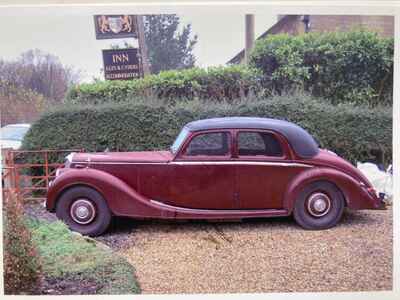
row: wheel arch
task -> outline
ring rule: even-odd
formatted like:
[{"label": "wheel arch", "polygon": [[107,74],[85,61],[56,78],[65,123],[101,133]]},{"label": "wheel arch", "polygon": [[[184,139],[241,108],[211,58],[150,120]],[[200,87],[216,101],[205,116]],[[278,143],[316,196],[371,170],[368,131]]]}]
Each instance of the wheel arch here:
[{"label": "wheel arch", "polygon": [[355,208],[359,208],[363,207],[362,192],[358,182],[350,176],[338,170],[327,168],[320,168],[316,167],[301,173],[292,179],[286,190],[284,198],[284,206],[288,211],[290,215],[293,211],[294,205],[297,198],[303,189],[309,184],[317,182],[327,182],[333,185],[340,193],[343,198],[345,207]]},{"label": "wheel arch", "polygon": [[[329,179],[323,178],[325,179],[316,179],[309,182],[305,185],[301,187],[303,188],[299,191],[300,194],[303,189],[305,187],[312,184],[322,184],[327,183],[331,185],[341,196],[344,202],[344,207],[348,206],[348,200],[343,191],[338,185],[335,181]],[[297,195],[298,197],[299,195],[299,194]]]},{"label": "wheel arch", "polygon": [[[106,205],[110,208],[108,202],[106,198],[103,194],[96,186],[86,182],[76,182],[65,186],[60,190],[58,192],[54,200],[54,203],[50,211],[53,212],[56,210],[57,204],[60,198],[68,191],[74,188],[84,187],[93,189],[101,195],[105,201]],[[112,212],[111,208],[110,211]]]}]

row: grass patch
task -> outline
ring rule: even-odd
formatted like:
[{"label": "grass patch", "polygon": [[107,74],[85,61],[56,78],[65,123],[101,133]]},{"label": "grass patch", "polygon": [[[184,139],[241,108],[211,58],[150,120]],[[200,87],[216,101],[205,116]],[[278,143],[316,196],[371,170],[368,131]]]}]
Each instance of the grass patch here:
[{"label": "grass patch", "polygon": [[43,273],[47,278],[77,281],[91,281],[96,282],[99,288],[96,290],[96,294],[125,294],[140,293],[140,289],[135,277],[135,269],[121,257],[112,252],[110,249],[96,246],[94,240],[89,239],[71,232],[63,222],[59,221],[50,223],[33,219],[28,219],[27,224],[32,233],[32,239],[37,248],[41,258]]}]

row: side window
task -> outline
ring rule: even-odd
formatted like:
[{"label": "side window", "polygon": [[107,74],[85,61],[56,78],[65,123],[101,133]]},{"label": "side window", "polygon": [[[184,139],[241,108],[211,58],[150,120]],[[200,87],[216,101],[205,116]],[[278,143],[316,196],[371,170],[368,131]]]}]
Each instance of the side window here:
[{"label": "side window", "polygon": [[211,156],[225,156],[229,154],[230,150],[229,144],[229,139],[230,135],[226,132],[215,132],[209,133],[200,134],[194,137],[190,142],[184,154],[188,156],[206,155]]},{"label": "side window", "polygon": [[274,136],[273,134],[264,132],[238,132],[238,152],[239,156],[272,156],[279,157],[283,155],[283,151],[279,142]]}]

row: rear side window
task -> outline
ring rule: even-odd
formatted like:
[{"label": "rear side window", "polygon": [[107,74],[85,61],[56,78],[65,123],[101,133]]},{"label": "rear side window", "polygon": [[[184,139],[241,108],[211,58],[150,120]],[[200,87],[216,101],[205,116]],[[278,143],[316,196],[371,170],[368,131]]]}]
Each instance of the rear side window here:
[{"label": "rear side window", "polygon": [[238,151],[239,156],[266,156],[279,157],[283,155],[283,151],[279,142],[273,134],[265,132],[243,132],[238,132]]},{"label": "rear side window", "polygon": [[194,137],[190,142],[187,148],[186,147],[185,155],[190,156],[196,156],[200,155],[207,156],[227,156],[230,152],[229,143],[230,137],[229,133],[225,132],[214,132],[212,133],[208,133],[200,134]]}]

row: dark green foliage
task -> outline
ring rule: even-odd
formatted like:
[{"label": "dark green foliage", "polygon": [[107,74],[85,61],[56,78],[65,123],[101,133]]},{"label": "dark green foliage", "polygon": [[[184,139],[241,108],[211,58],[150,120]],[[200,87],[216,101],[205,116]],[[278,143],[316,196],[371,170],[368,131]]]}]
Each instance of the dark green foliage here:
[{"label": "dark green foliage", "polygon": [[3,209],[4,213],[4,253],[4,288],[5,294],[14,295],[22,295],[38,293],[40,288],[41,266],[37,252],[31,240],[31,234],[25,225],[24,222],[22,205],[17,201],[16,197],[12,197],[5,200]]},{"label": "dark green foliage", "polygon": [[378,108],[356,107],[344,104],[335,106],[307,95],[301,95],[294,96],[275,96],[264,99],[254,99],[250,101],[241,101],[229,104],[225,102],[215,103],[197,101],[181,102],[168,106],[164,106],[156,101],[151,102],[147,99],[145,104],[139,100],[134,103],[121,103],[92,106],[85,106],[65,107],[45,115],[36,123],[32,127],[24,139],[23,148],[28,149],[36,149],[49,148],[53,149],[74,148],[83,148],[87,151],[102,151],[106,149],[118,151],[127,151],[168,149],[183,125],[190,121],[204,118],[228,116],[250,116],[271,117],[291,121],[305,128],[317,139],[323,148],[327,148],[352,161],[363,161],[374,158],[374,153],[384,157],[386,162],[391,161],[392,145],[392,116],[390,108]]},{"label": "dark green foliage", "polygon": [[187,99],[200,98],[214,100],[231,100],[246,97],[250,95],[259,93],[261,91],[260,80],[261,77],[259,71],[245,67],[236,65],[227,67],[214,67],[206,69],[194,68],[177,71],[164,71],[157,75],[148,76],[142,79],[130,81],[108,81],[98,82],[91,84],[82,84],[71,89],[67,95],[66,102],[70,103],[93,104],[109,102],[126,102],[138,97],[146,97],[150,96],[172,102],[181,99]]},{"label": "dark green foliage", "polygon": [[145,37],[148,51],[148,55],[151,66],[151,73],[155,74],[165,70],[190,68],[194,66],[195,60],[194,54],[192,52],[194,47],[197,42],[197,34],[191,40],[191,25],[189,24],[183,26],[181,31],[178,30],[180,19],[176,14],[163,14],[159,15],[145,15],[144,22]]},{"label": "dark green foliage", "polygon": [[384,105],[392,106],[393,72],[393,54],[394,42],[392,38],[381,38],[375,32],[360,31],[325,33],[312,33],[296,36],[282,35],[272,35],[257,42],[251,56],[251,67],[236,65],[205,69],[195,68],[178,71],[166,71],[142,79],[130,81],[99,82],[76,86],[69,91],[66,101],[74,103],[96,103],[129,101],[137,97],[156,97],[171,102],[184,98],[189,100],[196,99],[227,100],[242,99],[250,95],[257,96],[293,92],[293,90],[305,90],[334,104],[345,103],[362,104],[371,106]]},{"label": "dark green foliage", "polygon": [[264,39],[257,41],[250,58],[251,65],[263,71],[263,86],[270,92],[280,92],[299,87],[311,92],[315,95],[325,97],[333,103],[351,102],[358,104],[368,104],[374,106],[378,104],[392,105],[393,75],[393,58],[394,42],[393,38],[382,38],[375,33],[362,30],[354,30],[349,32],[313,33],[296,36],[290,36],[286,34],[271,35]]}]

